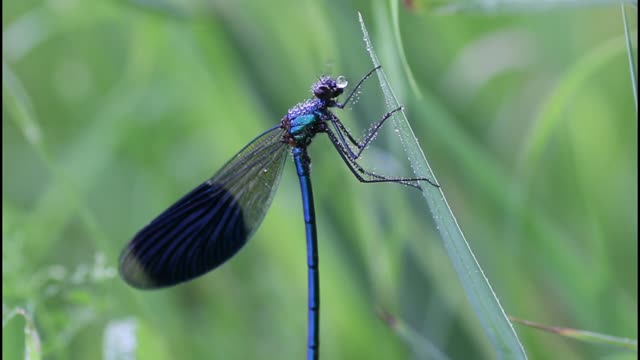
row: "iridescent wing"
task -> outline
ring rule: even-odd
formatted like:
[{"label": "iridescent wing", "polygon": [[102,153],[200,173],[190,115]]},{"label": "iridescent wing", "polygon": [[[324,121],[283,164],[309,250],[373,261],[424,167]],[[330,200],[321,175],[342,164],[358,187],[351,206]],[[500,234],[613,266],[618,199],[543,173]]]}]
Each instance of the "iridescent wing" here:
[{"label": "iridescent wing", "polygon": [[146,289],[166,287],[190,280],[213,270],[237,253],[258,228],[270,205],[281,175],[288,146],[281,141],[284,130],[277,126],[258,136],[240,151],[211,178],[183,197],[137,233],[121,254],[119,265],[120,274],[127,283],[137,288]]}]

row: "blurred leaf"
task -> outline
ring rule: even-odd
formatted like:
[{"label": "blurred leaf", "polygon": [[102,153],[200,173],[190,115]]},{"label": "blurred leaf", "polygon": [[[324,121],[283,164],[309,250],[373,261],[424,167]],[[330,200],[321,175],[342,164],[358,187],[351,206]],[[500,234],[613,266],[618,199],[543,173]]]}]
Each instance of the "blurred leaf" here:
[{"label": "blurred leaf", "polygon": [[494,0],[435,0],[430,3],[436,10],[444,13],[465,12],[485,12],[489,13],[504,12],[524,12],[545,10],[559,8],[592,6],[613,5],[621,2],[631,4],[637,5],[637,0],[627,0],[623,1],[617,0],[502,0],[498,1]]},{"label": "blurred leaf", "polygon": [[14,74],[10,67],[3,61],[3,106],[8,106],[8,110],[14,114],[13,119],[17,123],[25,138],[35,147],[40,148],[40,142],[42,135],[41,129],[33,114],[33,106],[26,91],[19,80]]},{"label": "blurred leaf", "polygon": [[397,333],[399,337],[403,339],[412,350],[414,355],[417,359],[444,360],[449,358],[431,342],[427,339],[423,337],[416,331],[400,319],[387,312],[383,309],[379,309],[379,315],[393,331]]},{"label": "blurred leaf", "polygon": [[149,324],[142,322],[137,322],[136,325],[136,339],[135,337],[136,346],[135,350],[136,358],[145,359],[159,359],[157,360],[172,359],[171,355],[172,351],[168,348],[166,342],[163,341],[162,335],[158,333],[156,329],[152,328]]},{"label": "blurred leaf", "polygon": [[[541,106],[541,110],[534,122],[535,126],[530,131],[520,159],[523,170],[532,169],[531,165],[536,163],[555,128],[566,118],[562,116],[562,111],[571,100],[573,94],[580,90],[595,73],[602,70],[608,70],[607,64],[616,57],[622,55],[625,49],[622,37],[617,37],[607,41],[594,49],[580,59],[558,82],[553,92],[549,93],[545,103]],[[633,36],[633,46],[637,46],[637,36]]]},{"label": "blurred leaf", "polygon": [[[638,102],[637,85],[636,64],[633,54],[632,36],[627,19],[626,9],[624,4],[621,4],[621,8],[624,28],[629,67],[631,82],[635,105],[636,113],[636,117],[638,112]],[[637,40],[637,32],[636,34],[636,42]]]},{"label": "blurred leaf", "polygon": [[622,348],[636,352],[637,352],[637,340],[619,337],[598,333],[570,328],[549,326],[540,324],[530,321],[516,318],[510,316],[509,318],[514,322],[530,327],[539,329],[548,332],[579,340],[596,344],[607,345]]},{"label": "blurred leaf", "polygon": [[103,337],[102,353],[105,360],[131,360],[136,359],[136,354],[135,352],[137,345],[136,331],[137,323],[134,319],[128,318],[126,319],[109,321],[109,322],[106,326]]}]

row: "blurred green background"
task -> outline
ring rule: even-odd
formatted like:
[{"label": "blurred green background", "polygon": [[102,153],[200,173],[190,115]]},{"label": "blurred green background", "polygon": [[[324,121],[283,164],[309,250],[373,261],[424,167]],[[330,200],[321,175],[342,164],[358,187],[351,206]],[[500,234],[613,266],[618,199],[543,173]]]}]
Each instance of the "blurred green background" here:
[{"label": "blurred green background", "polygon": [[[408,1],[396,6],[399,33],[394,32],[392,5],[379,1],[105,1],[3,1],[2,243],[3,279],[3,359],[22,359],[26,350],[33,359],[128,359],[133,352],[138,359],[299,359],[305,356],[307,283],[305,245],[298,184],[292,164],[288,164],[270,212],[248,246],[224,266],[195,281],[163,291],[143,292],[128,287],[117,275],[117,256],[132,235],[172,202],[211,175],[254,136],[279,121],[289,107],[308,97],[310,84],[321,74],[346,75],[353,85],[371,67],[357,19],[360,10],[386,72],[472,250],[508,314],[544,324],[582,329],[637,339],[637,123],[620,6],[572,7],[542,11],[526,8],[515,11],[436,13],[428,2]],[[450,359],[493,358],[495,353],[470,306],[425,207],[414,190],[391,184],[363,185],[353,178],[326,138],[318,137],[310,149],[319,231],[321,286],[321,354],[324,359],[392,359],[425,358],[425,349],[433,345]],[[637,358],[637,354],[581,342],[514,324],[530,359]],[[376,79],[367,84],[352,108],[339,114],[357,135],[385,112]],[[370,163],[390,173],[409,175],[401,149],[391,136],[378,140]],[[405,332],[379,318],[381,310],[394,315]],[[629,21],[635,39],[637,7],[630,6]],[[409,68],[421,96],[411,87]]]}]

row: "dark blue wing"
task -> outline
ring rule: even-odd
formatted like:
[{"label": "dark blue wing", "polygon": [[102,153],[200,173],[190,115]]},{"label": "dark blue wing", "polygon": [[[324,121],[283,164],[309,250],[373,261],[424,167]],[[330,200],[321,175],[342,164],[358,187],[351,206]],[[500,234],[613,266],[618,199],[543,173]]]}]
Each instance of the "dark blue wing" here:
[{"label": "dark blue wing", "polygon": [[248,240],[262,221],[269,207],[281,175],[288,146],[281,141],[284,130],[274,127],[256,138],[238,153],[211,178],[183,197],[135,235],[120,256],[119,271],[124,280],[134,287],[148,289],[171,286],[195,278],[212,270],[233,256]]}]

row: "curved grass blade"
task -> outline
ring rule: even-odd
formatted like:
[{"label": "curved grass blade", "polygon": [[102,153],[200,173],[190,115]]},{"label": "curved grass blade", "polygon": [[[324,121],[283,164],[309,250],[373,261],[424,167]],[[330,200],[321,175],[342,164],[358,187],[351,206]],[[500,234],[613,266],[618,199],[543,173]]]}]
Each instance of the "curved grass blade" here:
[{"label": "curved grass blade", "polygon": [[236,254],[253,234],[263,219],[270,205],[283,168],[287,147],[281,140],[283,130],[278,125],[257,137],[238,153],[210,179],[187,194],[140,231],[122,252],[120,259],[120,274],[126,282],[137,288],[150,289],[170,286],[193,279],[214,269]]},{"label": "curved grass blade", "polygon": [[[422,187],[423,195],[429,207],[448,254],[460,279],[471,304],[494,348],[498,357],[502,359],[526,359],[526,355],[512,326],[463,235],[452,212],[447,203],[441,188],[429,186]],[[413,170],[416,176],[431,179],[438,183],[427,161],[403,112],[399,112],[392,119],[400,137],[405,151],[408,156]],[[379,71],[378,76],[385,98],[387,106],[391,109],[400,106],[390,86],[383,71]],[[359,15],[360,22],[367,50],[375,67],[380,64],[374,51],[361,15]]]}]

